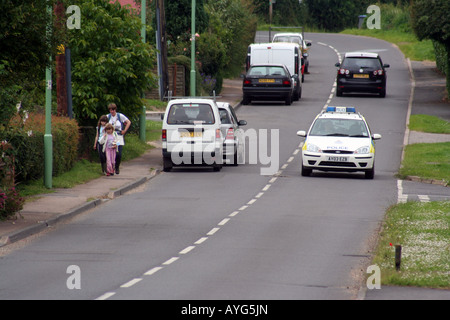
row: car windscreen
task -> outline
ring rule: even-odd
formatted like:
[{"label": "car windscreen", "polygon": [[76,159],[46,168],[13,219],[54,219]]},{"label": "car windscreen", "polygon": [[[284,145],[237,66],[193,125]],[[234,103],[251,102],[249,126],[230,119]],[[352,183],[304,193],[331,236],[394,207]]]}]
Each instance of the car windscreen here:
[{"label": "car windscreen", "polygon": [[227,110],[220,108],[219,111],[220,116],[222,125],[223,124],[231,124],[231,120],[229,115],[227,111]]},{"label": "car windscreen", "polygon": [[204,125],[214,124],[215,122],[214,114],[210,104],[175,104],[171,106],[167,119],[167,124],[206,124]]},{"label": "car windscreen", "polygon": [[348,57],[343,60],[342,68],[349,69],[349,70],[356,69],[381,69],[381,65],[379,60],[375,58],[366,58],[352,57]]},{"label": "car windscreen", "polygon": [[286,76],[286,73],[283,67],[275,66],[254,66],[253,68],[252,66],[248,73],[249,76]]},{"label": "car windscreen", "polygon": [[364,121],[360,120],[352,119],[332,119],[329,118],[325,119],[317,119],[314,124],[310,131],[309,136],[337,136],[360,137],[365,138],[369,137],[368,129]]}]

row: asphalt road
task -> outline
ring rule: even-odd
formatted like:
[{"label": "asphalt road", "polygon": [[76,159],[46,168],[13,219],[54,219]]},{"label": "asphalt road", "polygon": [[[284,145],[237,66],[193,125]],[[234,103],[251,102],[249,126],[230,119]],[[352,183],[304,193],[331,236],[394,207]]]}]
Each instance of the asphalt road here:
[{"label": "asphalt road", "polygon": [[[274,103],[251,104],[238,109],[238,117],[249,122],[245,129],[257,132],[258,142],[268,142],[270,152],[259,149],[257,163],[224,168],[219,172],[201,169],[176,169],[169,173],[162,173],[144,186],[79,217],[71,223],[60,227],[26,246],[0,259],[0,299],[210,299],[284,299],[356,299],[370,260],[371,250],[386,209],[397,201],[397,181],[394,176],[400,163],[410,88],[408,68],[402,54],[388,43],[374,39],[331,34],[305,34],[313,43],[310,52],[310,74],[305,76],[302,99],[290,106]],[[301,177],[299,145],[303,140],[295,134],[300,129],[307,130],[314,118],[326,104],[355,106],[367,119],[373,132],[382,134],[383,138],[377,143],[375,180],[365,180],[363,173],[315,173],[310,177]],[[380,52],[384,63],[389,63],[387,95],[385,99],[363,95],[336,97],[332,92],[339,52],[363,50]],[[275,174],[261,174],[261,168],[268,169],[271,163],[276,166]],[[273,134],[275,139],[265,139],[264,133]],[[79,282],[80,289],[68,289]]]}]

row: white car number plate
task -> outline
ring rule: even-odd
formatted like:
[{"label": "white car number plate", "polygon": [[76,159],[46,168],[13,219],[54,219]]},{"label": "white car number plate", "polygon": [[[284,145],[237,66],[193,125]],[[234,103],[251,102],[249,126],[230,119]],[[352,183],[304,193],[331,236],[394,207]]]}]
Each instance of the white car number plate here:
[{"label": "white car number plate", "polygon": [[348,161],[348,157],[343,157],[333,156],[329,156],[328,159],[328,161],[344,162],[347,162]]}]

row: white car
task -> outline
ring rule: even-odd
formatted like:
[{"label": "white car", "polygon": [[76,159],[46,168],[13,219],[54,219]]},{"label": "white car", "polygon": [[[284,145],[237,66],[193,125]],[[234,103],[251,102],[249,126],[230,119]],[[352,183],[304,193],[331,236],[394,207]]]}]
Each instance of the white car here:
[{"label": "white car", "polygon": [[211,99],[187,98],[185,99],[171,100],[168,104],[163,118],[162,133],[162,144],[163,166],[164,171],[170,171],[173,166],[207,165],[213,167],[214,171],[220,171],[223,163],[223,136],[221,130],[221,124],[219,110],[217,103]]},{"label": "white car", "polygon": [[244,129],[240,128],[248,123],[244,120],[238,120],[237,116],[232,106],[225,102],[217,102],[219,109],[220,116],[221,120],[221,126],[222,134],[224,138],[223,147],[223,151],[224,163],[227,164],[236,166],[240,163],[243,163],[245,148],[245,139],[243,130]]},{"label": "white car", "polygon": [[315,119],[308,132],[298,130],[297,135],[301,136],[306,138],[302,150],[302,176],[309,176],[313,170],[354,172],[359,171],[365,172],[365,178],[370,179],[374,179],[375,161],[375,140],[381,139],[381,134],[372,134],[365,118],[352,107],[328,107],[325,111],[319,114]]}]

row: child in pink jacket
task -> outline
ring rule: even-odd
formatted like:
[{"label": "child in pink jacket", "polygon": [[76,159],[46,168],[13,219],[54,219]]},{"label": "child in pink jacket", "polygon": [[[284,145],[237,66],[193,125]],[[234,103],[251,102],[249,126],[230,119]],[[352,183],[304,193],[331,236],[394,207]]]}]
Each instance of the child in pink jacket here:
[{"label": "child in pink jacket", "polygon": [[117,134],[114,130],[114,127],[108,123],[105,127],[103,135],[99,142],[99,143],[103,145],[103,151],[106,156],[107,171],[106,176],[110,176],[114,175],[115,165],[115,161],[117,149],[117,142],[118,138]]}]

